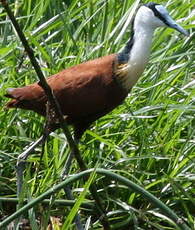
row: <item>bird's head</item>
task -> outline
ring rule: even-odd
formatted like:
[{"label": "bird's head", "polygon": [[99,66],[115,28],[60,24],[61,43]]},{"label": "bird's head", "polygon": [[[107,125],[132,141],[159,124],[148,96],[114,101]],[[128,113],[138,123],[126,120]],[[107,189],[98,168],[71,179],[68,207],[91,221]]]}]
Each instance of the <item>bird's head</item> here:
[{"label": "bird's head", "polygon": [[173,20],[164,6],[161,5],[153,2],[149,2],[149,3],[143,5],[139,8],[135,17],[135,22],[137,27],[141,25],[144,26],[145,26],[154,30],[155,29],[158,27],[169,27],[174,29],[187,36],[188,36],[188,32]]}]

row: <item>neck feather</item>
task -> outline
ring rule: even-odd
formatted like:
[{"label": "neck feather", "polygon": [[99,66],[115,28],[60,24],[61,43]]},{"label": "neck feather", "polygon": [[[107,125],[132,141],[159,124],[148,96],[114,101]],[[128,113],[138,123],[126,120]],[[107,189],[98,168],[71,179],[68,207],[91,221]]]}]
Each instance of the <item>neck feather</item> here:
[{"label": "neck feather", "polygon": [[143,72],[145,67],[148,62],[152,40],[152,36],[155,29],[151,28],[145,27],[135,22],[133,27],[133,31],[131,39],[128,41],[125,47],[122,51],[123,52],[119,53],[118,58],[119,66],[122,65],[121,71],[123,71],[127,74],[121,74],[124,76],[121,80],[122,86],[128,90],[130,90],[133,86],[136,83]]}]

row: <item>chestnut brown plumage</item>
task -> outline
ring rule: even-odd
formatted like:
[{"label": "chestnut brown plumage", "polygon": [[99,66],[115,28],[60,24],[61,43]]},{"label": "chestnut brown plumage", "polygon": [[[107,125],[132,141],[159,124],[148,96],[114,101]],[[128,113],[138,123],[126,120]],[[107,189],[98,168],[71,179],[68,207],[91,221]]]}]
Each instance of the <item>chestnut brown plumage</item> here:
[{"label": "chestnut brown plumage", "polygon": [[[75,132],[75,136],[77,139],[81,137],[84,131],[97,119],[113,110],[116,107],[121,104],[142,73],[148,61],[153,32],[157,27],[166,26],[173,28],[186,35],[188,34],[182,27],[175,23],[163,6],[155,3],[149,3],[140,7],[135,16],[132,28],[132,36],[122,51],[116,54],[113,54],[83,63],[64,70],[48,78],[47,82],[51,87],[61,107],[62,112],[66,118],[68,124],[73,125]],[[32,110],[44,116],[46,115],[46,96],[42,88],[36,83],[24,87],[13,89],[8,89],[6,96],[13,99],[7,104],[7,108],[19,108]]]},{"label": "chestnut brown plumage", "polygon": [[[48,78],[47,82],[53,90],[54,93],[61,107],[62,112],[66,117],[68,124],[72,124],[74,126],[76,138],[79,138],[92,122],[109,112],[121,103],[127,95],[127,93],[118,83],[114,76],[114,67],[116,64],[116,55],[114,54],[77,65],[64,70],[63,71]],[[9,109],[15,107],[34,111],[44,116],[46,112],[46,102],[47,100],[43,89],[36,83],[24,87],[13,89],[8,89],[7,97],[14,98],[6,105]]]}]

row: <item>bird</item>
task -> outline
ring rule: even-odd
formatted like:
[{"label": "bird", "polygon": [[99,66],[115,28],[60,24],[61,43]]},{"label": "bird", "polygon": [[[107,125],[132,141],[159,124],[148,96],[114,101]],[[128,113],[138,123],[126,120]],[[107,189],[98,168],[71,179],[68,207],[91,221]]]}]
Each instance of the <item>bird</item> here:
[{"label": "bird", "polygon": [[[137,11],[132,22],[131,36],[121,51],[114,53],[92,60],[87,61],[68,68],[47,78],[47,82],[53,91],[63,114],[68,124],[73,126],[75,139],[79,140],[83,134],[91,125],[96,120],[110,112],[122,103],[125,99],[142,74],[149,60],[152,39],[155,29],[159,27],[169,27],[178,31],[182,34],[188,36],[188,32],[173,20],[164,6],[155,2],[150,2],[140,6]],[[18,88],[8,88],[5,96],[12,99],[6,105],[7,108],[19,108],[27,110],[31,110],[43,116],[46,116],[46,110],[47,98],[45,92],[37,82],[32,84]],[[59,126],[59,122],[56,118],[51,125],[55,130]]]}]

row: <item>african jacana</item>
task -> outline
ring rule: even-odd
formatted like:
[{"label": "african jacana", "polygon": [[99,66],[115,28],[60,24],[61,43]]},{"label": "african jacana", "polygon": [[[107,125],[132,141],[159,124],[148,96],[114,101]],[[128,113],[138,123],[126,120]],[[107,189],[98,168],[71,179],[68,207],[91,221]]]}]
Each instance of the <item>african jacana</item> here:
[{"label": "african jacana", "polygon": [[[153,32],[158,27],[170,27],[185,35],[189,34],[170,17],[166,9],[162,5],[151,2],[141,6],[138,10],[133,21],[132,28],[132,36],[122,51],[116,54],[112,54],[71,67],[60,72],[48,78],[48,82],[57,98],[63,113],[66,117],[68,124],[73,125],[74,129],[75,138],[79,139],[87,128],[91,125],[91,123],[108,113],[123,102],[129,92],[135,84],[142,73],[145,67],[148,62]],[[34,111],[42,115],[46,115],[46,104],[47,100],[43,89],[36,83],[20,88],[9,88],[5,96],[13,99],[7,104],[7,108],[20,108]]]}]

